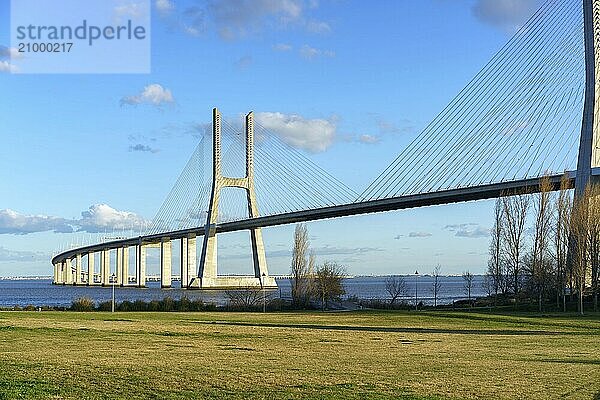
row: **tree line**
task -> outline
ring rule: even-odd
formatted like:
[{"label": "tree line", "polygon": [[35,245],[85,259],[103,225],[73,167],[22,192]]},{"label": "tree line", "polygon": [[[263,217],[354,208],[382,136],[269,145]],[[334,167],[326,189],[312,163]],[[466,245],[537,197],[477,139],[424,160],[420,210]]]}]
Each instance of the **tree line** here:
[{"label": "tree line", "polygon": [[525,299],[535,299],[540,312],[551,301],[555,302],[557,307],[566,311],[568,301],[577,301],[577,310],[583,314],[585,296],[592,295],[594,311],[598,306],[598,286],[600,258],[600,185],[590,185],[581,196],[574,198],[571,193],[568,177],[564,175],[557,193],[552,192],[553,187],[548,176],[541,179],[538,193],[534,195],[506,193],[496,200],[494,211],[494,224],[491,231],[488,266],[484,281],[485,287],[495,304],[502,298],[513,298],[516,303]]}]

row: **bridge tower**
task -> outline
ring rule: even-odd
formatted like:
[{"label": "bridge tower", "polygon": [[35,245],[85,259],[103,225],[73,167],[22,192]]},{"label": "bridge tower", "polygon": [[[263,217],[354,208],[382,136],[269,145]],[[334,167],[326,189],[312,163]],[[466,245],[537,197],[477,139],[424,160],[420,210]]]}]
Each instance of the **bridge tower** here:
[{"label": "bridge tower", "polygon": [[232,178],[223,176],[221,166],[221,116],[217,108],[213,108],[213,173],[211,197],[205,227],[205,231],[199,267],[198,276],[190,282],[189,288],[208,289],[237,288],[258,287],[277,288],[274,277],[269,277],[262,236],[261,228],[251,228],[250,232],[254,271],[254,276],[217,276],[217,222],[219,211],[219,204],[220,192],[223,188],[230,187],[244,189],[246,193],[249,218],[255,218],[259,216],[255,192],[254,179],[254,125],[253,112],[247,114],[245,123],[246,141],[246,170],[245,177]]},{"label": "bridge tower", "polygon": [[600,0],[583,0],[586,79],[585,94],[583,114],[575,185],[575,197],[581,197],[592,178],[592,168],[600,166],[600,81],[598,81],[597,71],[600,71]]}]

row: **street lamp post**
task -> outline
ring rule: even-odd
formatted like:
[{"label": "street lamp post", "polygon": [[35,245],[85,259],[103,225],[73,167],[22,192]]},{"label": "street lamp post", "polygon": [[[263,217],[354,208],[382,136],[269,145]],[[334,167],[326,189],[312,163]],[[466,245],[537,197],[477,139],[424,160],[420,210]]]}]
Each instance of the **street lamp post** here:
[{"label": "street lamp post", "polygon": [[266,276],[264,272],[263,271],[261,282],[263,298],[263,313],[267,312],[266,311],[266,304],[265,291],[264,280]]},{"label": "street lamp post", "polygon": [[415,310],[418,311],[418,278],[419,274],[417,270],[415,272]]},{"label": "street lamp post", "polygon": [[115,311],[115,285],[116,277],[114,273],[111,275],[112,283],[112,303],[111,312],[114,313]]}]

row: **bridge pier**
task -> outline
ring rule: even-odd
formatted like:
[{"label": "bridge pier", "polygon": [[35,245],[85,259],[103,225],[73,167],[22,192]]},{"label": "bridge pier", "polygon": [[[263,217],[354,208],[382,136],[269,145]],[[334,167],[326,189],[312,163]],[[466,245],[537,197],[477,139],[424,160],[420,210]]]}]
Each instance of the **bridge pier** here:
[{"label": "bridge pier", "polygon": [[122,264],[123,260],[122,255],[123,249],[122,247],[118,247],[117,249],[116,247],[116,255],[115,276],[115,280],[116,278],[115,284],[119,286],[122,286]]},{"label": "bridge pier", "polygon": [[136,247],[136,285],[141,288],[146,286],[146,249],[144,245],[140,242]]},{"label": "bridge pier", "polygon": [[87,253],[87,260],[88,266],[87,264],[88,269],[87,278],[87,285],[89,286],[94,285],[95,267],[95,253],[93,252],[89,252],[91,253]]},{"label": "bridge pier", "polygon": [[196,235],[190,235],[180,239],[180,264],[181,268],[180,272],[181,280],[181,288],[188,288],[191,278],[196,276],[197,273],[196,268]]},{"label": "bridge pier", "polygon": [[75,280],[74,284],[77,285],[81,285],[82,283],[82,254],[78,254],[76,255],[75,274]]},{"label": "bridge pier", "polygon": [[71,259],[66,259],[64,263],[64,270],[65,278],[64,283],[67,285],[72,285],[74,281],[73,279],[73,275]]},{"label": "bridge pier", "polygon": [[120,278],[121,276],[120,282],[119,282],[121,286],[127,286],[129,283],[129,247],[123,247],[121,251],[121,261]]},{"label": "bridge pier", "polygon": [[160,258],[161,284],[161,288],[171,288],[172,268],[172,244],[170,238],[166,237],[162,237],[160,244]]},{"label": "bridge pier", "polygon": [[57,285],[62,284],[62,276],[61,271],[62,271],[61,267],[62,263],[55,263],[54,265],[53,263],[54,269],[54,271],[53,284]]},{"label": "bridge pier", "polygon": [[102,286],[106,286],[110,285],[110,252],[108,249],[104,249],[101,253],[101,266],[100,270],[101,278],[101,284]]}]

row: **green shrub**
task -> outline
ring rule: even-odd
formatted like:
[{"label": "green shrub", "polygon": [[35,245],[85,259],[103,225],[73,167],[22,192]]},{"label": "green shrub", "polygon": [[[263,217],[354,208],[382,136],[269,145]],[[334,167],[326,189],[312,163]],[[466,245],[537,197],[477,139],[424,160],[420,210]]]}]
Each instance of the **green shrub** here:
[{"label": "green shrub", "polygon": [[133,311],[133,303],[129,301],[124,301],[120,303],[117,308],[120,311],[125,311],[123,312],[129,311]]},{"label": "green shrub", "polygon": [[162,311],[173,311],[175,308],[175,302],[173,299],[169,297],[165,297],[162,301],[158,302],[160,303],[159,310]]},{"label": "green shrub", "polygon": [[98,304],[97,310],[100,311],[111,311],[112,309],[112,301],[106,301]]},{"label": "green shrub", "polygon": [[138,299],[133,302],[132,311],[147,311],[148,309],[148,303],[147,303],[142,300]]}]

